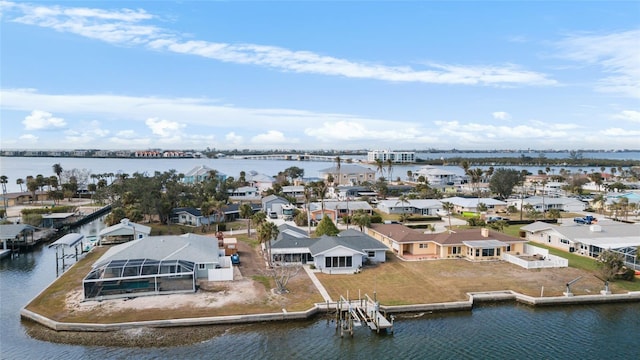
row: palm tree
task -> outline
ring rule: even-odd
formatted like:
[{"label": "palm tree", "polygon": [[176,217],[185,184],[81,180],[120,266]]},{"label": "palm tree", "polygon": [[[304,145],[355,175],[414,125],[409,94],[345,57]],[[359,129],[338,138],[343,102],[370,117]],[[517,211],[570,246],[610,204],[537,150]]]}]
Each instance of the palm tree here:
[{"label": "palm tree", "polygon": [[8,177],[5,175],[1,175],[0,178],[0,183],[2,187],[2,190],[4,203],[5,217],[8,206],[8,200],[6,195],[7,191],[6,185],[8,182]]},{"label": "palm tree", "polygon": [[401,204],[402,208],[402,219],[403,225],[405,222],[407,217],[405,213],[405,211],[406,207],[403,205],[408,204],[410,204],[410,202],[408,198],[405,194],[403,194],[399,196],[398,201],[394,204],[396,205]]},{"label": "palm tree", "polygon": [[341,183],[341,160],[340,156],[338,156],[335,158],[337,174],[338,179],[337,184],[340,185]]},{"label": "palm tree", "polygon": [[393,162],[391,158],[390,158],[386,160],[387,172],[387,176],[390,182],[391,180],[392,182],[392,176]]},{"label": "palm tree", "polygon": [[307,184],[305,184],[303,190],[304,200],[305,200],[307,216],[308,234],[311,234],[311,221],[310,223],[311,218],[310,209],[310,205],[313,194],[313,189],[311,185]]},{"label": "palm tree", "polygon": [[383,161],[379,158],[378,157],[375,161],[376,167],[376,171],[380,173],[380,177],[382,178],[384,174],[383,175],[384,169],[384,165]]},{"label": "palm tree", "polygon": [[250,237],[251,235],[251,218],[253,214],[253,210],[252,206],[248,203],[245,203],[241,205],[239,209],[240,213],[240,217],[247,220],[247,236]]},{"label": "palm tree", "polygon": [[274,222],[264,221],[260,226],[258,230],[258,237],[259,241],[263,244],[267,253],[267,260],[270,268],[272,263],[271,248],[271,241],[275,239],[278,235],[279,231],[277,227]]},{"label": "palm tree", "polygon": [[446,212],[447,211],[448,220],[449,228],[448,226],[448,231],[451,232],[451,217],[454,207],[454,205],[450,202],[445,202],[447,201],[443,202],[442,203],[443,208]]},{"label": "palm tree", "polygon": [[58,182],[61,186],[62,184],[61,175],[63,171],[63,169],[60,163],[57,163],[52,166],[53,173],[54,172],[58,178]]},{"label": "palm tree", "polygon": [[321,207],[322,213],[324,216],[324,199],[325,199],[328,188],[327,184],[323,181],[318,181],[314,183],[313,188],[314,192],[319,199],[320,197],[321,203]]},{"label": "palm tree", "polygon": [[24,180],[25,179],[19,178],[16,180],[16,184],[20,186],[20,192],[23,192],[23,187],[21,186],[25,183]]}]

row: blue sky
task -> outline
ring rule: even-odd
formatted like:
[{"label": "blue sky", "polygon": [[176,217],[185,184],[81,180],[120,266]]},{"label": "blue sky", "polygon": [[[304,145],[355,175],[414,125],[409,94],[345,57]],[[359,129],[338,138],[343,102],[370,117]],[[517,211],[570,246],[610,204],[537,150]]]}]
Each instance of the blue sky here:
[{"label": "blue sky", "polygon": [[0,68],[0,149],[150,149],[430,149],[640,149],[640,2],[591,1],[535,2],[338,1],[314,2],[112,1],[12,2],[0,0],[1,63]]}]

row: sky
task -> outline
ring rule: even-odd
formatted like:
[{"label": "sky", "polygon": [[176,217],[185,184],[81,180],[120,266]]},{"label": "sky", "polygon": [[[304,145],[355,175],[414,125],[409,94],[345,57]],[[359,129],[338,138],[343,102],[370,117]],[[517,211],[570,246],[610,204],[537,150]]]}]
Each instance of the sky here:
[{"label": "sky", "polygon": [[275,149],[483,150],[506,149],[558,150],[601,149],[605,150],[640,149],[640,1],[604,1],[296,1],[69,1],[15,2],[0,0],[0,149],[128,149],[132,150]]}]

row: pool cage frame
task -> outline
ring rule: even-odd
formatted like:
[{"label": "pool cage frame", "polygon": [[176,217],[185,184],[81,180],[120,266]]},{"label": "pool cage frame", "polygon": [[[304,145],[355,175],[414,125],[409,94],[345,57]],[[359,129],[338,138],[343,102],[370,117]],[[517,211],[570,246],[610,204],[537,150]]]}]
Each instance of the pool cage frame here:
[{"label": "pool cage frame", "polygon": [[83,280],[84,300],[134,297],[148,295],[192,292],[196,292],[196,284],[195,263],[183,260],[158,260],[144,259],[112,260],[95,266],[92,270]]}]

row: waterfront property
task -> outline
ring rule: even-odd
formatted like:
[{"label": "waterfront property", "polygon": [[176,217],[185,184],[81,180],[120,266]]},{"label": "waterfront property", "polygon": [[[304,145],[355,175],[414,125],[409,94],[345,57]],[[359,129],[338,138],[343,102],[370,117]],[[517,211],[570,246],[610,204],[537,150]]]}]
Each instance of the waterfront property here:
[{"label": "waterfront property", "polygon": [[319,170],[320,174],[326,182],[330,176],[333,177],[334,184],[339,185],[358,185],[366,182],[374,184],[376,171],[373,170],[367,167],[353,164],[343,164],[339,167],[335,166]]},{"label": "waterfront property", "polygon": [[139,239],[149,236],[151,232],[151,228],[147,226],[131,222],[126,218],[120,221],[119,223],[106,228],[100,231],[98,235],[100,244],[117,244]]},{"label": "waterfront property", "polygon": [[597,224],[583,225],[573,223],[569,225],[558,225],[541,222],[536,222],[522,227],[521,230],[525,232],[525,236],[527,240],[543,244],[569,252],[574,252],[583,256],[598,257],[604,250],[610,250],[622,254],[626,265],[640,270],[640,263],[637,251],[640,246],[640,225],[623,223],[606,220],[599,220]]},{"label": "waterfront property", "polygon": [[356,273],[366,262],[377,263],[385,262],[387,249],[382,243],[359,231],[352,229],[342,231],[336,236],[322,236],[318,238],[310,238],[307,233],[300,229],[285,224],[278,227],[279,233],[276,239],[270,242],[270,251],[273,262],[313,264],[315,268],[326,273]]},{"label": "waterfront property", "polygon": [[439,187],[448,186],[459,185],[465,181],[465,177],[459,175],[455,173],[445,169],[439,167],[431,166],[424,166],[419,169],[413,173],[414,180],[421,176],[425,178],[427,182],[430,186],[435,186]]},{"label": "waterfront property", "polygon": [[472,261],[491,260],[501,260],[504,253],[518,255],[524,254],[524,244],[528,241],[485,228],[460,230],[435,234],[426,234],[399,224],[372,224],[367,233],[384,244],[399,257],[408,260],[442,259],[453,258],[464,258]]},{"label": "waterfront property", "polygon": [[32,192],[11,192],[0,194],[0,202],[4,204],[5,200],[8,207],[28,204],[46,201],[49,200],[49,195],[46,191],[39,191]]},{"label": "waterfront property", "polygon": [[84,299],[100,299],[187,292],[195,292],[197,280],[214,281],[224,281],[233,280],[233,269],[229,258],[220,253],[217,239],[213,237],[197,235],[189,233],[179,236],[149,236],[114,246],[95,262],[90,272],[83,280]]},{"label": "waterfront property", "polygon": [[402,151],[380,150],[373,150],[367,152],[367,161],[370,163],[374,163],[380,161],[386,164],[387,162],[398,163],[414,163],[416,160],[416,153],[411,151]]},{"label": "waterfront property", "polygon": [[20,246],[36,243],[36,238],[34,237],[35,227],[27,224],[0,224],[0,241],[2,241],[2,255],[8,254],[11,250],[10,249]]},{"label": "waterfront property", "polygon": [[260,193],[257,187],[251,186],[244,186],[234,189],[229,189],[228,192],[230,200],[235,201],[260,201],[261,197]]},{"label": "waterfront property", "polygon": [[184,175],[183,182],[187,184],[193,184],[202,182],[208,180],[215,175],[218,181],[222,183],[227,179],[227,175],[220,172],[209,167],[204,165],[199,166],[195,167],[186,173]]}]

